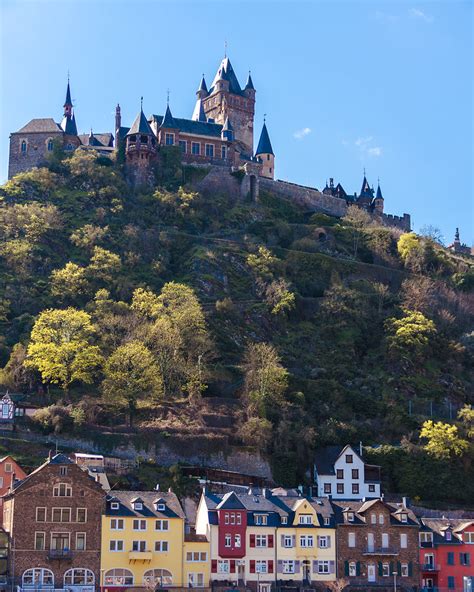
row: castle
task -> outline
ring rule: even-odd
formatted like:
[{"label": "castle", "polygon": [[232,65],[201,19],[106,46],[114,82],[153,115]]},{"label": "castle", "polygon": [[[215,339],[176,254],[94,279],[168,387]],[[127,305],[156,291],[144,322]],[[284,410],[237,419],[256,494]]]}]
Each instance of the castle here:
[{"label": "castle", "polygon": [[410,217],[407,213],[401,217],[384,214],[384,198],[379,184],[376,192],[369,184],[365,175],[359,195],[346,193],[340,183],[335,186],[332,178],[322,191],[286,182],[274,181],[275,157],[267,126],[264,120],[256,150],[254,147],[254,123],[256,91],[249,71],[245,87],[241,87],[229,58],[224,56],[209,88],[203,75],[196,93],[196,100],[191,119],[174,117],[168,101],[164,115],[153,114],[146,118],[143,109],[143,100],[138,113],[130,128],[123,126],[120,105],[116,107],[114,133],[99,133],[79,134],[68,81],[62,122],[58,123],[51,118],[33,119],[19,130],[10,135],[9,178],[19,173],[44,164],[57,143],[67,152],[92,149],[105,156],[121,151],[124,155],[126,176],[132,185],[152,183],[154,167],[167,147],[179,148],[183,164],[211,166],[215,173],[210,177],[223,179],[231,172],[240,171],[245,175],[240,191],[256,199],[260,187],[267,188],[316,210],[339,216],[343,215],[349,205],[354,204],[367,210],[389,225],[396,226],[406,231],[410,229]]}]

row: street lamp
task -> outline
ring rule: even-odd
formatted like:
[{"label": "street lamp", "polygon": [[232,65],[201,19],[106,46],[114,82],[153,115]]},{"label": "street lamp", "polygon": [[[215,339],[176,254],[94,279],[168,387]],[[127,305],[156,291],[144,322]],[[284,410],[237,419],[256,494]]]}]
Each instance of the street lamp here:
[{"label": "street lamp", "polygon": [[394,582],[394,592],[397,592],[397,572],[395,571],[393,572]]}]

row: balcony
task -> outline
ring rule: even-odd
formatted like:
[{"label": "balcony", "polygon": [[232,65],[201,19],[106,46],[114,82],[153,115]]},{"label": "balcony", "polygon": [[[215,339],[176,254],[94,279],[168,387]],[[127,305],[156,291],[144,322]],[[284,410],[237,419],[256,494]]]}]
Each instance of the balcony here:
[{"label": "balcony", "polygon": [[382,556],[380,555],[389,556],[395,556],[399,554],[399,550],[391,547],[372,547],[374,548],[366,549],[363,553],[363,555],[374,556],[372,555],[377,555]]},{"label": "balcony", "polygon": [[130,562],[143,561],[151,561],[153,556],[152,552],[150,551],[130,551],[128,555],[128,557]]},{"label": "balcony", "polygon": [[440,565],[438,564],[430,563],[426,563],[422,565],[421,568],[423,572],[436,572],[440,570]]},{"label": "balcony", "polygon": [[49,560],[69,560],[69,561],[73,559],[73,554],[71,550],[69,549],[51,549],[47,551],[47,556]]}]

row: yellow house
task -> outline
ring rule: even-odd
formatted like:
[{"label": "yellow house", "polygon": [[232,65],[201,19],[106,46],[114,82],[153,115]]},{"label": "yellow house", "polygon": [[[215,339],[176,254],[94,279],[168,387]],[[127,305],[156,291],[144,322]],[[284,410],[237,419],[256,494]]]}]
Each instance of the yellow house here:
[{"label": "yellow house", "polygon": [[183,572],[183,552],[185,541],[185,515],[175,493],[166,493],[158,491],[137,492],[129,491],[114,491],[107,501],[106,511],[102,518],[101,567],[101,589],[116,592],[118,588],[124,588],[145,586],[149,588],[173,586],[188,586],[188,579]]},{"label": "yellow house", "polygon": [[194,530],[185,534],[184,540],[183,557],[183,585],[191,588],[208,587],[210,579],[210,544],[205,535],[197,535]]}]

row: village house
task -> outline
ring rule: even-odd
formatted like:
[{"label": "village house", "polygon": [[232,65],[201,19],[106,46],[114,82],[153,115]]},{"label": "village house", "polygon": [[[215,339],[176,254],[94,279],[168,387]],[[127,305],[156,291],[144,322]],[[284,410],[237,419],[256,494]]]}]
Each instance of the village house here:
[{"label": "village house", "polygon": [[3,498],[8,492],[12,490],[15,482],[23,479],[27,476],[25,472],[12,456],[8,455],[0,459],[0,525],[3,521]]},{"label": "village house", "polygon": [[4,498],[3,527],[10,537],[9,558],[9,567],[12,586],[16,586],[18,592],[25,592],[38,589],[55,589],[70,588],[77,592],[94,592],[99,582],[99,560],[101,529],[101,516],[105,503],[105,493],[99,484],[63,454],[57,454],[16,484]]}]

